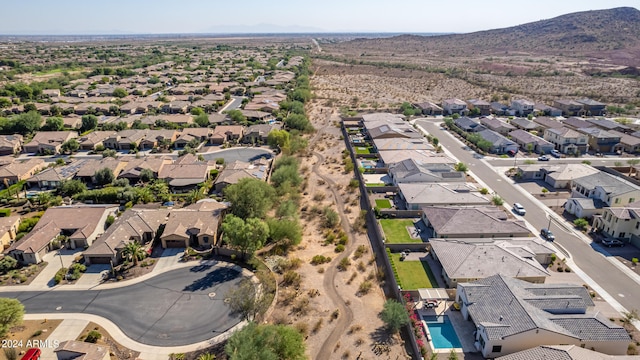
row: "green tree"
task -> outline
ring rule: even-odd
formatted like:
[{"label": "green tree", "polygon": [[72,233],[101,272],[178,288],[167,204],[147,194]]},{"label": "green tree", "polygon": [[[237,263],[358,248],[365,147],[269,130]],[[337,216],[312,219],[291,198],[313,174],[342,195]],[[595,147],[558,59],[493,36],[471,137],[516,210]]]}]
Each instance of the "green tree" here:
[{"label": "green tree", "polygon": [[0,260],[0,272],[1,274],[5,274],[10,271],[16,268],[18,264],[17,260],[10,256],[3,256]]},{"label": "green tree", "polygon": [[94,177],[97,184],[101,186],[108,185],[106,184],[111,184],[115,179],[115,177],[112,170],[108,168],[103,168],[98,170],[94,173]]},{"label": "green tree", "polygon": [[131,241],[126,244],[122,251],[123,258],[134,263],[134,265],[138,265],[139,260],[143,260],[146,255],[146,253],[141,245],[135,241]]},{"label": "green tree", "polygon": [[129,95],[127,91],[125,89],[121,88],[115,88],[113,92],[113,95],[114,97],[123,98]]},{"label": "green tree", "polygon": [[22,324],[24,313],[24,307],[20,301],[16,299],[8,298],[0,298],[0,337],[4,337],[7,333],[10,328],[14,326]]},{"label": "green tree", "polygon": [[269,219],[267,222],[269,229],[270,238],[272,242],[282,245],[286,248],[300,243],[302,239],[302,229],[298,220],[296,219]]},{"label": "green tree", "polygon": [[223,191],[225,197],[231,204],[231,212],[235,215],[243,219],[255,217],[260,218],[264,218],[267,212],[273,205],[275,197],[275,191],[272,186],[260,180],[252,178],[243,178],[235,184],[227,186]]},{"label": "green tree", "polygon": [[308,89],[304,89],[298,88],[293,91],[290,95],[290,99],[293,101],[298,101],[302,103],[304,103],[308,102],[311,98],[311,93]]},{"label": "green tree", "polygon": [[278,147],[284,152],[290,148],[290,139],[291,137],[289,132],[285,130],[273,130],[268,134],[267,139],[267,144],[273,148],[277,148]]},{"label": "green tree", "polygon": [[64,123],[62,118],[58,117],[49,117],[45,122],[45,124],[42,129],[48,131],[62,131],[64,128]]},{"label": "green tree", "polygon": [[578,229],[583,230],[588,226],[588,222],[586,219],[582,218],[578,218],[573,221],[574,224]]},{"label": "green tree", "polygon": [[148,169],[142,169],[140,173],[140,180],[146,183],[147,183],[153,180],[154,178],[154,174],[152,170]]},{"label": "green tree", "polygon": [[254,321],[257,316],[264,314],[270,305],[263,293],[259,291],[250,279],[242,279],[238,286],[233,288],[226,294],[225,299],[232,311],[240,314],[243,320]]},{"label": "green tree", "polygon": [[4,97],[0,97],[0,109],[3,109],[11,106],[12,104],[12,102],[8,99]]},{"label": "green tree", "polygon": [[64,180],[58,188],[58,193],[63,196],[72,196],[83,192],[87,190],[86,185],[79,180]]},{"label": "green tree", "polygon": [[234,123],[241,124],[246,124],[247,120],[246,116],[244,116],[240,110],[235,110],[235,109],[227,112],[227,113],[229,117]]},{"label": "green tree", "polygon": [[409,317],[405,308],[402,304],[397,301],[392,299],[386,301],[380,314],[380,317],[387,327],[392,334],[398,332],[401,327],[409,323]]},{"label": "green tree", "polygon": [[308,132],[313,130],[313,126],[311,124],[309,120],[305,115],[299,114],[290,114],[285,118],[284,122],[287,127],[291,129],[300,130],[298,131]]},{"label": "green tree", "polygon": [[11,117],[10,120],[11,132],[19,133],[23,135],[34,132],[40,129],[42,122],[42,118],[40,114],[35,111],[30,111],[32,112],[25,113]]},{"label": "green tree", "polygon": [[283,325],[261,325],[251,322],[239,331],[235,332],[229,339],[225,347],[225,352],[230,360],[246,360],[250,359],[281,360],[306,360],[304,339],[301,333],[292,327]]},{"label": "green tree", "polygon": [[201,115],[206,113],[205,112],[202,108],[198,107],[195,107],[191,109],[190,113],[195,116]]},{"label": "green tree", "polygon": [[98,119],[95,115],[89,114],[90,115],[86,115],[82,116],[82,119],[81,132],[85,132],[91,130],[93,130],[97,127],[98,123]]},{"label": "green tree", "polygon": [[102,152],[102,154],[103,158],[112,157],[112,158],[116,158],[117,156],[117,151],[112,149],[107,149]]},{"label": "green tree", "polygon": [[461,162],[460,162],[455,165],[455,169],[456,171],[465,172],[465,174],[468,170],[468,166],[465,164]]},{"label": "green tree", "polygon": [[80,145],[76,139],[72,138],[65,142],[61,145],[61,150],[65,153],[73,153],[77,151],[80,147]]},{"label": "green tree", "polygon": [[198,114],[194,119],[194,123],[195,123],[200,127],[208,127],[210,124],[208,115],[205,113],[201,113],[203,114]]},{"label": "green tree", "polygon": [[241,251],[244,259],[247,255],[252,256],[253,252],[261,248],[264,244],[269,235],[269,228],[266,222],[258,218],[247,218],[246,221],[229,213],[225,218],[222,224],[222,228],[226,241],[233,247]]}]

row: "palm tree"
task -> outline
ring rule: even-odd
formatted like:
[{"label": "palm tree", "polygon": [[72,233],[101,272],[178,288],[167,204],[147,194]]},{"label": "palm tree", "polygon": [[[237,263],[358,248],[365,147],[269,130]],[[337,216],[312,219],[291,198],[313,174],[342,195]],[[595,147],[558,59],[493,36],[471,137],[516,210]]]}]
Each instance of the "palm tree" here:
[{"label": "palm tree", "polygon": [[216,356],[214,354],[206,353],[205,354],[201,354],[197,359],[198,360],[215,360]]},{"label": "palm tree", "polygon": [[130,241],[124,248],[122,252],[124,258],[129,261],[133,261],[134,265],[138,265],[138,261],[145,257],[145,252],[141,245],[134,241]]}]

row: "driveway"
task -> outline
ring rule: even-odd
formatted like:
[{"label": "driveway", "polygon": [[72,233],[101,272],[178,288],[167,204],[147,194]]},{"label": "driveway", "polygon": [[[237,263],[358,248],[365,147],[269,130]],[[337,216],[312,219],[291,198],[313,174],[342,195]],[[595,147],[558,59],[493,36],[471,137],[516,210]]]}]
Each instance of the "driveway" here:
[{"label": "driveway", "polygon": [[207,265],[198,265],[193,267],[173,270],[137,284],[126,287],[104,290],[75,291],[19,291],[2,293],[6,297],[19,299],[24,305],[27,313],[31,314],[44,313],[87,313],[101,316],[115,323],[129,338],[144,344],[158,346],[175,346],[186,345],[210,339],[225,332],[240,322],[240,316],[230,314],[228,306],[224,302],[224,298],[228,291],[237,286],[243,277],[237,268]]}]

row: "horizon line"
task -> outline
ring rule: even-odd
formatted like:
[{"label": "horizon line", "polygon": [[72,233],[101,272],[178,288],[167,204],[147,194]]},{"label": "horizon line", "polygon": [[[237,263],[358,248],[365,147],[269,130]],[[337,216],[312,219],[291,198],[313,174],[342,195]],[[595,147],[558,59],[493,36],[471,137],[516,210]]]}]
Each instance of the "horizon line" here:
[{"label": "horizon line", "polygon": [[332,35],[351,34],[430,34],[443,35],[458,34],[460,33],[448,32],[409,31],[302,31],[300,32],[186,32],[164,33],[76,33],[62,33],[58,34],[50,33],[26,34],[4,34],[0,33],[0,37],[24,37],[47,36],[61,36],[59,37],[72,36],[174,36],[197,35],[284,35],[317,35],[328,34]]}]

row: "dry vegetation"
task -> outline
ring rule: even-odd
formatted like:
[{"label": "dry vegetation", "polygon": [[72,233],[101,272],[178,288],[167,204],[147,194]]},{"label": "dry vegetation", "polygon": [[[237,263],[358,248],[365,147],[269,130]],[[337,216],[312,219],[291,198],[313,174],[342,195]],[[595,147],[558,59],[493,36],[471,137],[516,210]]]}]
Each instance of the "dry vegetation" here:
[{"label": "dry vegetation", "polygon": [[[16,348],[18,354],[25,351],[34,346],[27,346],[29,342],[33,342],[36,340],[46,340],[54,329],[63,321],[61,320],[25,320],[22,325],[16,326],[10,329],[5,339],[6,339],[17,344],[23,343],[21,348]],[[0,360],[6,360],[6,356],[4,351],[0,351]],[[4,350],[9,350],[9,347],[4,347]],[[51,339],[52,341],[56,339]]]}]

